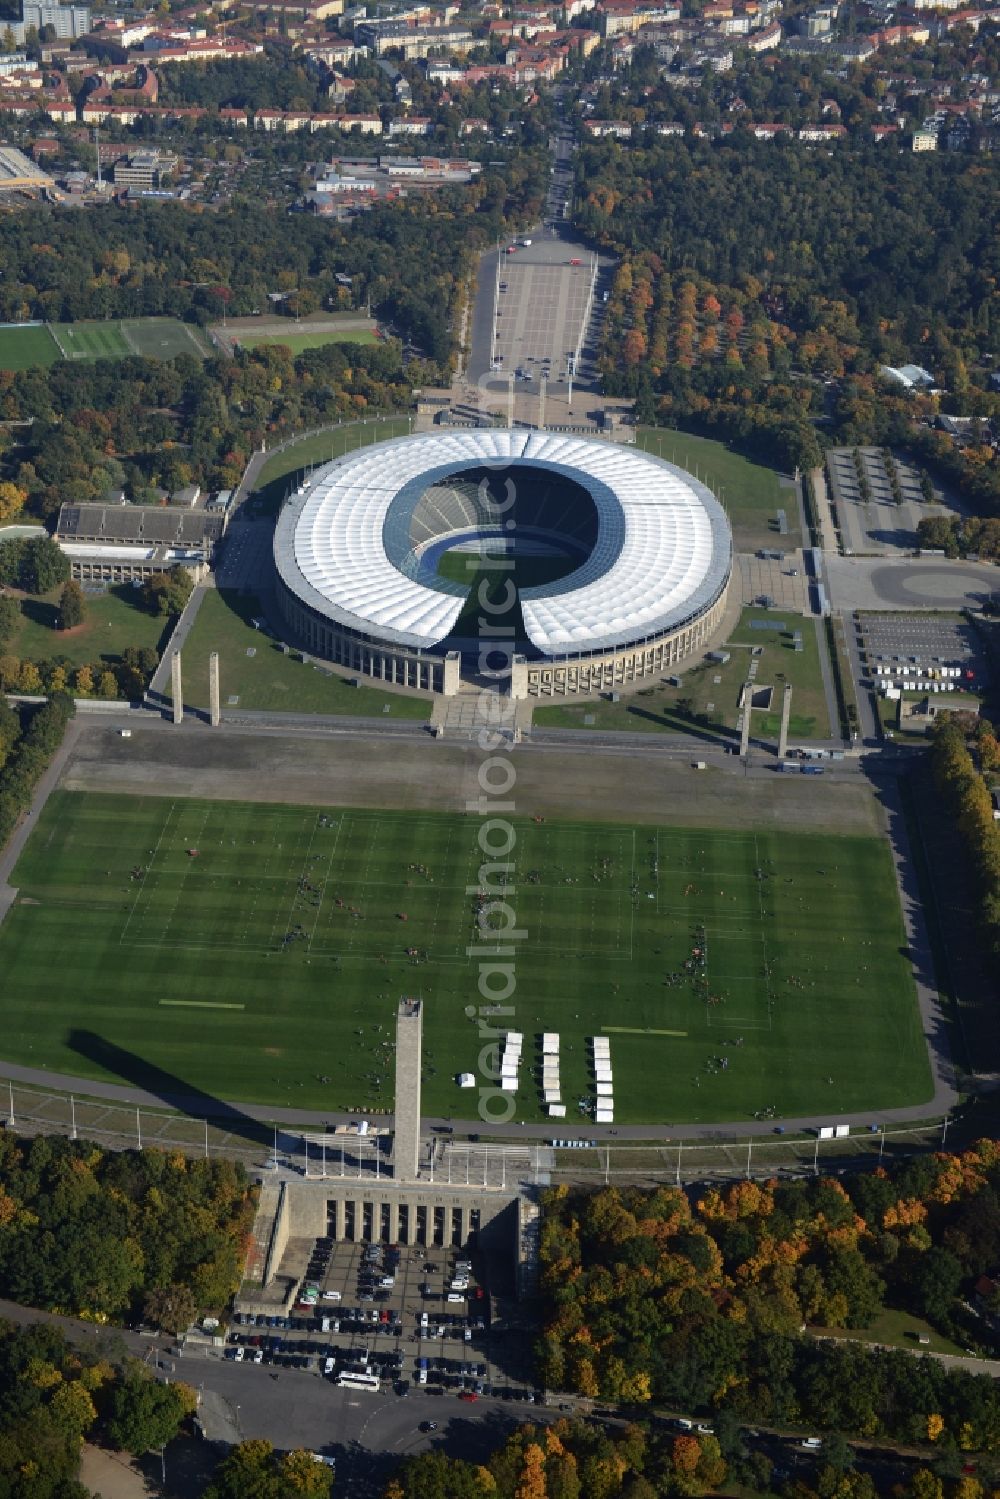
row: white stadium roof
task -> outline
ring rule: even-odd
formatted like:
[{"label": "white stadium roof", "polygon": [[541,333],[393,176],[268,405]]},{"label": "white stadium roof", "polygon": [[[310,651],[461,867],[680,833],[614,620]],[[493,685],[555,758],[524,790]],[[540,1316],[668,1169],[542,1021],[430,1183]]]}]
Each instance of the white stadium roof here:
[{"label": "white stadium roof", "polygon": [[562,656],[616,647],[666,633],[700,614],[717,596],[729,575],[732,554],[731,533],[723,510],[707,487],[679,468],[620,444],[545,431],[461,429],[416,435],[360,449],[316,471],[283,509],[275,535],[275,562],[286,587],[317,613],[366,636],[418,648],[431,648],[446,638],[461,613],[463,598],[446,584],[440,589],[401,570],[393,558],[400,554],[398,530],[415,493],[451,475],[484,466],[502,470],[524,466],[556,472],[582,486],[593,498],[598,520],[596,545],[578,569],[554,583],[520,591],[522,614],[528,638],[541,655]]}]

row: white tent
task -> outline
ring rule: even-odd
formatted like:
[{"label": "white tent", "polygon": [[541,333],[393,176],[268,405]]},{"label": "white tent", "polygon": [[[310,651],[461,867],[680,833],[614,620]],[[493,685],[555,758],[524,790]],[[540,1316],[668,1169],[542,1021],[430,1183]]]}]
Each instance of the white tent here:
[{"label": "white tent", "polygon": [[475,1087],[475,1076],[471,1073],[460,1073],[457,1078],[458,1086],[464,1089]]},{"label": "white tent", "polygon": [[614,1113],[613,1108],[598,1106],[595,1113],[595,1123],[614,1123]]},{"label": "white tent", "polygon": [[556,1103],[560,1103],[560,1091],[558,1087],[553,1089],[546,1088],[543,1093],[543,1101],[547,1104]]},{"label": "white tent", "polygon": [[548,1108],[548,1115],[552,1118],[564,1118],[566,1115],[566,1105],[559,1103],[549,1103]]},{"label": "white tent", "polygon": [[560,1047],[560,1039],[558,1033],[543,1033],[542,1044],[543,1054],[548,1055],[558,1055]]},{"label": "white tent", "polygon": [[598,1098],[611,1098],[613,1095],[613,1084],[609,1082],[599,1082],[595,1085]]}]

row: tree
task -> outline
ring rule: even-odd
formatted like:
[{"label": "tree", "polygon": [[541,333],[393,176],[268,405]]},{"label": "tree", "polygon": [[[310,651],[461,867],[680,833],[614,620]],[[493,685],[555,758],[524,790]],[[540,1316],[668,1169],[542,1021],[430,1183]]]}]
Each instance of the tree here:
[{"label": "tree", "polygon": [[213,1481],[204,1494],[204,1499],[329,1499],[334,1475],[330,1468],[316,1461],[312,1454],[302,1449],[293,1450],[279,1458],[270,1443],[264,1440],[248,1440],[233,1448],[216,1470]]},{"label": "tree", "polygon": [[841,1433],[837,1432],[832,1432],[824,1438],[822,1446],[822,1459],[825,1464],[833,1469],[839,1474],[845,1473],[855,1466],[856,1455],[854,1450]]},{"label": "tree", "polygon": [[148,607],[160,615],[175,615],[181,613],[194,587],[193,579],[189,570],[180,566],[174,566],[168,572],[156,574],[144,586],[143,595]]},{"label": "tree", "polygon": [[113,1391],[110,1411],[106,1426],[107,1435],[115,1447],[139,1456],[154,1448],[160,1448],[176,1436],[184,1419],[196,1406],[195,1392],[184,1383],[160,1384],[141,1366],[133,1362]]},{"label": "tree", "polygon": [[21,620],[21,609],[19,601],[9,596],[0,596],[0,648],[10,641],[17,630]]},{"label": "tree", "polygon": [[18,515],[24,505],[27,498],[27,491],[9,481],[0,481],[0,523],[8,522]]},{"label": "tree", "polygon": [[60,630],[68,630],[83,624],[85,617],[85,596],[79,583],[71,579],[64,583],[60,597],[58,618]]},{"label": "tree", "polygon": [[27,593],[42,594],[50,591],[69,578],[71,563],[55,542],[46,536],[30,538],[25,545],[20,570],[20,585]]},{"label": "tree", "polygon": [[194,1320],[198,1310],[194,1296],[187,1285],[170,1285],[165,1287],[156,1287],[148,1292],[144,1301],[144,1317],[146,1321],[178,1337]]}]

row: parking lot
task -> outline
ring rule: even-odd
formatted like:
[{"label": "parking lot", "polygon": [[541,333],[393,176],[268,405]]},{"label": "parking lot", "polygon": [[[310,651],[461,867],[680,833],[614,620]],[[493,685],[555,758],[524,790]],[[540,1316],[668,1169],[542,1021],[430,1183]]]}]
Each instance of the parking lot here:
[{"label": "parking lot", "polygon": [[937,493],[938,503],[928,504],[923,497],[919,474],[913,466],[899,458],[892,457],[899,499],[897,504],[890,472],[881,449],[869,447],[831,449],[827,456],[830,493],[845,555],[897,555],[901,552],[911,553],[918,547],[917,526],[922,518],[949,514],[941,494]]},{"label": "parking lot", "polygon": [[238,1300],[224,1354],[231,1360],[310,1370],[354,1391],[391,1387],[403,1399],[410,1389],[536,1402],[530,1379],[529,1340],[500,1322],[478,1258],[461,1250],[340,1243],[323,1239],[315,1241],[290,1241],[281,1265],[281,1277],[291,1276],[296,1289],[292,1305],[280,1310],[259,1311],[257,1302]]},{"label": "parking lot", "polygon": [[868,674],[874,674],[876,666],[891,667],[907,667],[910,675],[928,674],[944,666],[962,668],[962,689],[981,690],[986,681],[987,663],[978,636],[969,624],[960,617],[951,616],[861,613],[855,616],[859,645]]}]

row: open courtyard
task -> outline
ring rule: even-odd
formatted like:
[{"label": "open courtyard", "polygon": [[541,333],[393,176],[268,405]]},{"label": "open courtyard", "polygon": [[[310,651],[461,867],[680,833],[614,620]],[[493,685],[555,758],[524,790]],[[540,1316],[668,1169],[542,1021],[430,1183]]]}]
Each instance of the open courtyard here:
[{"label": "open courtyard", "polygon": [[[392,1109],[392,1019],[400,993],[426,1000],[424,1111],[430,1116],[476,1117],[477,1094],[456,1087],[457,1072],[481,1073],[477,983],[480,895],[478,820],[458,814],[60,791],[51,798],[12,877],[20,896],[0,930],[0,965],[5,975],[5,1055],[10,1061],[170,1092],[301,1108]],[[615,1073],[616,1121],[673,1123],[835,1113],[920,1103],[930,1096],[931,1082],[888,848],[878,838],[758,828],[644,827],[533,816],[516,819],[512,903],[527,937],[518,944],[513,1012],[502,1024],[525,1032],[525,1056],[515,1118],[542,1120],[536,1056],[542,1030],[560,1032],[566,1124],[587,1123],[577,1101],[593,1099],[587,1036],[609,1034]]]}]

